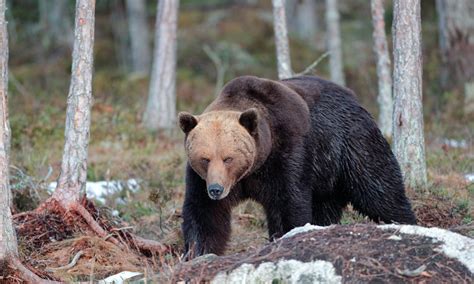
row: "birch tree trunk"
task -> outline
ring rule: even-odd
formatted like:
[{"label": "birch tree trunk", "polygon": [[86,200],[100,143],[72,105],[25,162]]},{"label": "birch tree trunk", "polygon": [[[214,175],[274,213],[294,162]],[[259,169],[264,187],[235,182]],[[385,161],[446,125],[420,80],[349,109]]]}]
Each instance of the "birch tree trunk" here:
[{"label": "birch tree trunk", "polygon": [[85,186],[87,174],[87,160],[90,125],[90,114],[92,102],[93,47],[94,39],[94,22],[95,0],[77,0],[76,5],[75,33],[70,89],[68,93],[65,133],[65,143],[57,189],[53,195],[53,198],[59,201],[65,208],[69,208],[71,204],[79,201],[81,195],[85,193]]},{"label": "birch tree trunk", "polygon": [[392,137],[392,118],[393,110],[392,87],[391,66],[385,30],[384,13],[384,0],[371,0],[371,9],[373,26],[374,28],[373,33],[374,47],[373,47],[376,58],[377,64],[378,90],[379,92],[378,97],[379,111],[380,109],[379,118],[379,126],[383,134],[387,137]]},{"label": "birch tree trunk", "polygon": [[128,25],[131,42],[132,64],[133,72],[144,75],[148,74],[150,67],[150,61],[151,55],[149,43],[149,31],[147,23],[146,0],[126,0],[127,7],[128,21]]},{"label": "birch tree trunk", "polygon": [[392,31],[394,39],[394,95],[395,101],[393,119],[393,150],[400,164],[407,185],[413,188],[422,188],[426,186],[427,180],[423,124],[422,99],[422,64],[420,2],[419,0],[394,0],[394,17]]},{"label": "birch tree trunk", "polygon": [[447,89],[460,88],[465,94],[465,112],[470,113],[474,113],[474,1],[470,0],[458,0],[454,1],[442,0],[436,0],[436,6],[438,14],[439,40],[442,61],[443,65],[441,69],[441,83],[443,88]]},{"label": "birch tree trunk", "polygon": [[337,0],[326,0],[326,16],[327,34],[328,50],[330,53],[329,68],[330,66],[330,76],[331,80],[341,85],[345,85],[345,78],[343,70],[343,65],[341,45],[341,41],[339,19],[339,14]]},{"label": "birch tree trunk", "polygon": [[279,79],[283,79],[292,77],[293,73],[291,67],[290,51],[289,47],[287,27],[286,23],[285,4],[285,0],[272,0],[273,9],[274,27],[275,38],[277,58],[278,71],[278,75]]},{"label": "birch tree trunk", "polygon": [[153,61],[148,100],[144,116],[144,125],[149,131],[166,130],[175,128],[176,108],[176,69],[177,25],[179,5],[179,0],[159,0],[158,5],[155,32],[155,43]]},{"label": "birch tree trunk", "polygon": [[6,26],[7,24],[5,20],[6,0],[0,0],[0,270],[3,270],[10,257],[17,256],[18,253],[16,236],[12,222],[12,218],[10,206],[11,204],[11,195],[9,183],[9,160],[10,138],[10,129],[8,117],[8,40],[8,36]]}]

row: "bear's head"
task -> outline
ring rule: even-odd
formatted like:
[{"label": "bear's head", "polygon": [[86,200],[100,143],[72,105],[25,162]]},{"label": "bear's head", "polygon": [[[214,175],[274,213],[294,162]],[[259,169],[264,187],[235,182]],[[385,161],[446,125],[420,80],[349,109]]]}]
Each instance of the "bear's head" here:
[{"label": "bear's head", "polygon": [[180,127],[186,135],[185,142],[185,147],[189,163],[195,172],[206,181],[208,194],[211,199],[218,200],[225,198],[230,192],[234,185],[256,168],[260,163],[262,154],[260,142],[262,134],[262,120],[256,108],[251,108],[242,112],[230,110],[222,110],[212,111],[196,116],[182,111],[178,117]]}]

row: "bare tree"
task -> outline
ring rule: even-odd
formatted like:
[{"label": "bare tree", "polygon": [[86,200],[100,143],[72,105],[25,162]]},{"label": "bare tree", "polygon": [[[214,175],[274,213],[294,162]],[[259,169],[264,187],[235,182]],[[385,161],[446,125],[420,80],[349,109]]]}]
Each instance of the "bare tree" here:
[{"label": "bare tree", "polygon": [[273,8],[274,28],[275,38],[277,57],[278,71],[278,75],[279,79],[289,78],[293,76],[293,72],[291,66],[290,52],[288,39],[286,22],[285,5],[285,0],[272,0]]},{"label": "bare tree", "polygon": [[130,57],[131,50],[129,44],[130,37],[128,32],[124,32],[128,27],[125,4],[121,1],[114,1],[111,8],[111,12],[109,16],[110,25],[113,37],[115,56],[118,64],[121,71],[125,73],[130,72],[131,68],[131,55]]},{"label": "bare tree", "polygon": [[40,23],[42,27],[42,34],[43,43],[47,48],[51,46],[71,46],[73,41],[71,21],[68,9],[68,5],[69,1],[59,0],[41,0],[43,1],[38,1],[40,13]]},{"label": "bare tree", "polygon": [[156,19],[155,36],[155,42],[152,71],[147,105],[144,116],[144,125],[148,130],[153,131],[171,129],[175,128],[176,106],[176,67],[177,25],[179,5],[179,0],[159,0]]},{"label": "bare tree", "polygon": [[11,136],[8,115],[8,41],[7,24],[5,20],[6,0],[0,0],[0,274],[5,280],[7,276],[3,273],[9,272],[8,265],[9,265],[19,272],[23,279],[31,283],[43,283],[44,281],[25,267],[18,258],[18,248],[16,234],[14,229],[12,216],[10,207],[11,205],[11,195],[9,179],[10,134]]},{"label": "bare tree", "polygon": [[423,124],[422,97],[422,64],[421,33],[420,0],[394,0],[394,18],[392,30],[393,37],[394,65],[394,97],[395,101],[393,119],[393,148],[396,156],[400,164],[407,185],[413,188],[426,186],[427,180]]},{"label": "bare tree", "polygon": [[8,103],[7,99],[8,83],[8,39],[6,27],[5,14],[6,7],[5,0],[0,0],[0,74],[1,78],[0,83],[0,267],[4,267],[1,262],[5,262],[9,255],[17,256],[17,242],[15,232],[13,227],[10,207],[11,203],[11,195],[9,183],[9,159],[10,137],[10,130],[8,116]]},{"label": "bare tree", "polygon": [[77,0],[76,7],[75,37],[74,42],[70,87],[68,96],[67,107],[65,133],[65,143],[57,189],[53,194],[53,198],[60,202],[66,208],[70,208],[72,203],[77,203],[82,195],[85,193],[85,186],[87,174],[87,160],[90,126],[90,113],[92,102],[93,47],[94,41],[95,0]]},{"label": "bare tree", "polygon": [[374,46],[373,47],[376,58],[377,64],[378,88],[379,93],[378,96],[378,101],[380,113],[379,114],[379,126],[383,134],[387,137],[392,137],[392,118],[393,110],[392,87],[391,64],[385,31],[384,10],[384,0],[371,0],[371,8],[373,27],[374,28],[373,33]]},{"label": "bare tree", "polygon": [[436,4],[439,22],[439,42],[443,66],[441,69],[441,83],[444,89],[450,89],[459,86],[464,88],[465,98],[465,112],[474,112],[474,1],[470,0],[458,0],[454,1],[442,0],[437,0]]},{"label": "bare tree", "polygon": [[316,44],[314,43],[318,29],[318,24],[316,12],[316,0],[292,0],[286,2],[286,10],[288,22],[288,27],[291,34],[295,34],[299,39],[308,41],[313,46]]},{"label": "bare tree", "polygon": [[146,75],[149,71],[151,54],[149,42],[149,31],[147,23],[146,0],[126,0],[127,7],[128,23],[131,45],[132,60],[133,72]]},{"label": "bare tree", "polygon": [[330,76],[331,80],[341,85],[345,85],[345,78],[343,70],[343,65],[341,45],[341,39],[340,32],[338,4],[337,0],[326,0],[326,14],[327,36],[328,49],[330,53],[330,60],[329,64],[330,70]]}]

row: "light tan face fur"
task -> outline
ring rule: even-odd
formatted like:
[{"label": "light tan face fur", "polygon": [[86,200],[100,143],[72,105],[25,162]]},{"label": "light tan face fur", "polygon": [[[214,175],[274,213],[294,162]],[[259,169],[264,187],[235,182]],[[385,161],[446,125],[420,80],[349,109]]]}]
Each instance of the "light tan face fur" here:
[{"label": "light tan face fur", "polygon": [[249,133],[239,122],[239,112],[231,111],[214,111],[199,116],[197,125],[188,135],[185,147],[191,166],[202,178],[206,180],[207,186],[214,184],[219,184],[225,188],[219,199],[225,198],[229,193],[232,187],[244,176],[248,173],[254,162],[256,155],[256,147],[255,142]]}]

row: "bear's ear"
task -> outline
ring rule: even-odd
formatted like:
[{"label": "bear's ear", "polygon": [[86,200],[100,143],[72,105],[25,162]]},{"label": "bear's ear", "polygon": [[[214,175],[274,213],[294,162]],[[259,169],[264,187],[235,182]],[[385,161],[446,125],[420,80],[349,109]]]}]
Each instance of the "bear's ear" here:
[{"label": "bear's ear", "polygon": [[196,117],[189,113],[185,112],[180,112],[178,115],[179,126],[185,134],[189,133],[191,130],[195,128],[198,123],[198,121]]},{"label": "bear's ear", "polygon": [[250,134],[253,135],[256,133],[258,125],[258,113],[256,109],[254,108],[250,108],[240,114],[239,121],[240,124],[247,129]]}]

